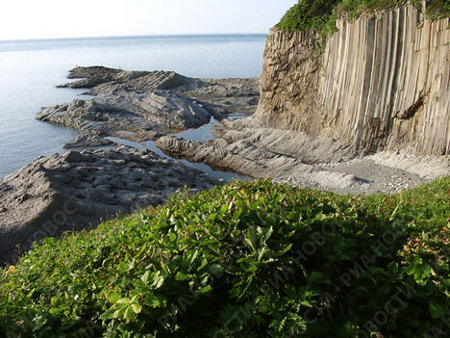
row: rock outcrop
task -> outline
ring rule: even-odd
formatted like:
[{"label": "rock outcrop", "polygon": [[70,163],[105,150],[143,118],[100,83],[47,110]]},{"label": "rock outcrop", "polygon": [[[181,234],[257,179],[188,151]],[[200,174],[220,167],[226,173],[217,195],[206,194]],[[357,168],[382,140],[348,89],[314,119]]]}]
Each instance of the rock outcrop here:
[{"label": "rock outcrop", "polygon": [[91,134],[80,134],[74,139],[68,142],[63,145],[63,148],[69,149],[76,148],[88,148],[105,146],[109,146],[114,144],[115,143],[111,141]]},{"label": "rock outcrop", "polygon": [[94,87],[104,83],[113,82],[123,83],[149,74],[151,72],[139,71],[124,71],[117,69],[110,68],[101,66],[94,66],[90,67],[77,67],[71,70],[68,76],[69,79],[82,79],[59,86],[61,88],[94,88]]},{"label": "rock outcrop", "polygon": [[210,188],[221,183],[196,169],[186,167],[180,163],[164,159],[149,151],[138,151],[123,146],[116,149],[72,151],[62,155],[57,154],[41,158],[1,180],[0,187],[0,264],[17,259],[16,245],[21,251],[29,249],[33,241],[38,241],[43,238],[57,236],[68,230],[80,230],[98,224],[100,218],[107,219],[115,216],[118,212],[128,213],[136,209],[162,203],[171,195],[186,186],[194,190]]},{"label": "rock outcrop", "polygon": [[341,141],[321,136],[313,137],[301,132],[269,128],[245,128],[241,130],[229,130],[222,137],[212,141],[201,143],[169,136],[162,137],[156,141],[157,146],[170,154],[183,157],[195,162],[204,162],[211,166],[232,171],[255,178],[268,178],[298,186],[311,187],[342,193],[360,193],[391,192],[418,185],[430,179],[450,173],[449,156],[409,156],[391,153],[380,153],[366,157],[356,157],[352,147]]},{"label": "rock outcrop", "polygon": [[261,95],[259,106],[250,125],[274,127],[304,131],[310,134],[338,138],[363,152],[386,150],[400,150],[408,153],[441,155],[450,153],[450,37],[449,18],[433,21],[426,19],[418,9],[408,6],[359,18],[353,21],[342,19],[337,21],[338,31],[324,40],[317,32],[288,32],[273,28],[267,39],[260,87]]},{"label": "rock outcrop", "polygon": [[133,72],[95,66],[93,67],[77,67],[70,72],[69,78],[87,77],[85,79],[67,84],[71,88],[89,87],[95,98],[88,100],[76,99],[72,103],[45,108],[37,115],[37,119],[80,130],[85,133],[101,136],[121,136],[136,141],[152,140],[176,131],[195,128],[207,123],[214,117],[219,120],[236,111],[243,113],[253,113],[256,109],[259,96],[258,87],[258,79],[224,79],[220,80],[188,78],[174,72],[155,71],[151,72]]},{"label": "rock outcrop", "polygon": [[131,90],[117,89],[112,96],[109,92],[99,94],[95,99],[89,100],[78,99],[69,104],[60,105],[44,109],[36,116],[39,120],[53,123],[96,135],[103,136],[115,136],[117,132],[126,131],[132,133],[135,140],[148,140],[180,130],[197,127],[209,122],[212,116],[210,112],[204,108],[199,103],[187,99],[177,94],[157,91],[139,92]]}]

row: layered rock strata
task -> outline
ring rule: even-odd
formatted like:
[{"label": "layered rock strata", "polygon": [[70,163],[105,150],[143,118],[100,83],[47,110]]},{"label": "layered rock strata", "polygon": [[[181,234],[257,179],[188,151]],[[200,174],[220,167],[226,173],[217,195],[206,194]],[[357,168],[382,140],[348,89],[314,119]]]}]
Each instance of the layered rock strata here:
[{"label": "layered rock strata", "polygon": [[114,144],[115,143],[111,141],[91,134],[85,134],[83,133],[79,135],[74,139],[70,141],[65,143],[62,147],[68,149],[77,148],[83,148],[96,147],[109,146]]},{"label": "layered rock strata", "polygon": [[150,140],[181,130],[198,127],[209,122],[213,116],[220,120],[232,112],[253,113],[256,109],[259,95],[257,79],[229,79],[217,80],[188,78],[173,72],[154,71],[150,72],[131,72],[95,66],[96,67],[78,67],[71,71],[69,78],[88,77],[82,80],[65,85],[74,88],[87,87],[95,98],[88,100],[76,99],[72,103],[45,108],[37,115],[37,119],[80,130],[85,133],[101,136],[119,136],[139,141]]},{"label": "layered rock strata", "polygon": [[322,137],[313,137],[301,132],[269,128],[246,128],[242,130],[229,130],[222,137],[212,141],[202,143],[181,139],[171,136],[162,137],[156,141],[157,146],[174,156],[179,156],[197,162],[204,162],[211,166],[233,171],[253,178],[268,178],[302,187],[312,187],[342,193],[359,193],[392,192],[415,186],[433,178],[450,173],[450,162],[448,156],[409,156],[391,153],[382,153],[366,157],[356,157],[352,147],[338,140]]}]

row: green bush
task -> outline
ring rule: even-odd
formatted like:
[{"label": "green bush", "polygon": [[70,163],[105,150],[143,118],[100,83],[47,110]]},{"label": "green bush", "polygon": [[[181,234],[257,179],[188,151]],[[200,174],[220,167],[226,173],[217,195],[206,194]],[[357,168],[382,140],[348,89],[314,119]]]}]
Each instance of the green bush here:
[{"label": "green bush", "polygon": [[279,28],[290,30],[307,30],[312,29],[321,31],[323,27],[328,26],[333,19],[334,29],[335,27],[336,18],[332,18],[334,9],[340,1],[338,0],[303,0],[289,10],[278,25]]},{"label": "green bush", "polygon": [[429,2],[426,13],[429,18],[432,19],[438,19],[445,18],[450,16],[450,1],[448,0],[435,0]]},{"label": "green bush", "polygon": [[[407,4],[411,4],[421,9],[422,4],[422,0],[301,0],[298,4],[294,5],[285,15],[277,26],[278,27],[285,30],[316,30],[326,35],[336,31],[335,19],[346,13],[351,20],[365,13],[394,8]],[[429,0],[427,6],[426,14],[428,18],[433,19],[445,18],[450,16],[450,0]]]},{"label": "green bush", "polygon": [[390,196],[384,195],[348,197],[267,182],[237,182],[192,196],[184,194],[174,197],[166,205],[107,222],[90,232],[67,235],[60,240],[48,239],[21,259],[17,266],[0,272],[0,333],[29,337],[98,336],[117,337],[267,337],[293,336],[318,337],[367,337],[371,334],[381,334],[386,337],[448,336],[450,284],[448,258],[449,240],[450,176],[417,189]]},{"label": "green bush", "polygon": [[336,30],[336,17],[332,16],[336,6],[342,1],[338,0],[301,0],[298,4],[293,6],[285,15],[277,26],[282,29],[289,30],[317,30],[322,32],[324,28],[332,26],[332,31]]}]

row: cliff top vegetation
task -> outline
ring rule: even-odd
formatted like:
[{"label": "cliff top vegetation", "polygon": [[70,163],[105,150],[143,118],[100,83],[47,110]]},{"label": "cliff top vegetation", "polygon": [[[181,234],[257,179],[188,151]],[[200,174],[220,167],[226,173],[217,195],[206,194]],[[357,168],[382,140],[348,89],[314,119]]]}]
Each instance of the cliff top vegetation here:
[{"label": "cliff top vegetation", "polygon": [[[390,9],[409,4],[421,9],[423,1],[419,0],[301,0],[288,11],[277,26],[278,27],[285,30],[317,30],[326,35],[335,31],[336,27],[335,23],[338,18],[344,15],[352,19],[364,14],[382,10]],[[429,0],[427,3],[425,13],[428,19],[438,19],[450,16],[450,1],[446,0]]]},{"label": "cliff top vegetation", "polygon": [[448,220],[450,181],[447,177],[413,190],[397,194],[349,197],[273,183],[269,181],[237,182],[193,195],[177,195],[167,204],[104,223],[95,230],[66,236],[62,240],[48,239],[24,256],[18,264],[0,272],[0,336],[45,337],[83,336],[130,337],[264,337],[268,336],[343,337],[417,337],[421,336],[448,337],[450,280],[449,275],[449,227]]}]

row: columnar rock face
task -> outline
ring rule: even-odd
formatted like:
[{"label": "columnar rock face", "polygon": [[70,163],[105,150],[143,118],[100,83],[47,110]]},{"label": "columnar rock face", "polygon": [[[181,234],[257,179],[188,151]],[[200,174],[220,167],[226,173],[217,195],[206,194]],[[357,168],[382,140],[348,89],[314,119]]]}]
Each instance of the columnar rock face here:
[{"label": "columnar rock face", "polygon": [[418,154],[450,154],[450,31],[448,18],[434,21],[427,20],[419,10],[409,6],[360,18],[352,22],[342,19],[337,22],[338,31],[325,40],[315,32],[285,32],[274,28],[267,37],[263,74],[261,80],[261,98],[257,112],[251,122],[255,125],[268,125],[309,132],[314,135],[321,135],[342,139],[361,151],[400,150]]}]

